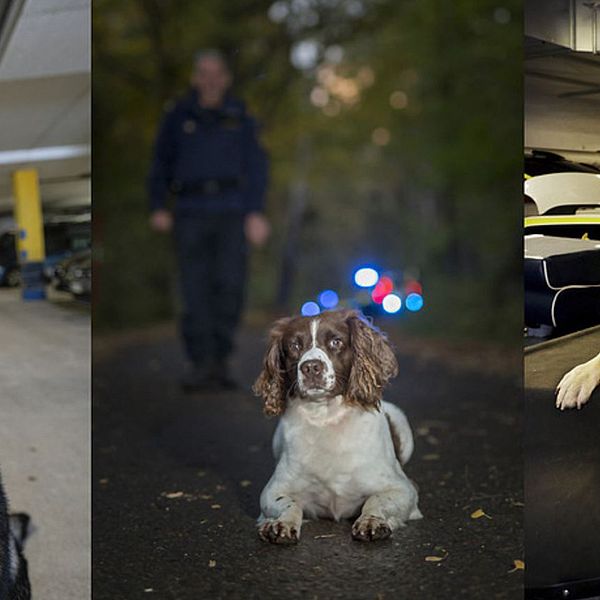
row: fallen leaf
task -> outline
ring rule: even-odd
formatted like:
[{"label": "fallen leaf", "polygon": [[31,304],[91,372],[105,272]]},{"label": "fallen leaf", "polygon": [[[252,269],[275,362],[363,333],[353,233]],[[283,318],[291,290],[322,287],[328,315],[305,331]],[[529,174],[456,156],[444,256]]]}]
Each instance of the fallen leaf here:
[{"label": "fallen leaf", "polygon": [[213,498],[213,496],[211,495],[206,494],[202,494],[201,496],[200,494],[200,498],[204,500],[209,500]]},{"label": "fallen leaf", "polygon": [[518,570],[523,570],[525,569],[525,565],[524,561],[517,559],[513,560],[514,568],[508,571],[510,573],[514,572]]},{"label": "fallen leaf", "polygon": [[422,458],[424,459],[422,460],[430,461],[437,460],[440,458],[439,454],[431,453],[429,454],[425,454]]},{"label": "fallen leaf", "polygon": [[184,494],[185,493],[181,491],[177,491],[177,492],[164,493],[164,496],[169,499],[173,499],[182,497]]},{"label": "fallen leaf", "polygon": [[100,485],[106,485],[109,481],[109,479],[107,478],[102,478],[104,479],[100,479],[99,482]]},{"label": "fallen leaf", "polygon": [[209,559],[208,566],[210,568],[215,568],[217,563],[216,560],[211,559],[210,561]]},{"label": "fallen leaf", "polygon": [[145,588],[144,591],[146,593],[150,593],[154,591],[153,588]]},{"label": "fallen leaf", "polygon": [[243,480],[241,481],[240,482],[240,486],[244,488],[249,486],[253,483],[249,480]]},{"label": "fallen leaf", "polygon": [[314,539],[319,539],[332,538],[336,536],[335,534],[321,534],[323,535],[318,535],[314,536]]},{"label": "fallen leaf", "polygon": [[470,515],[472,519],[478,519],[482,517],[484,517],[491,520],[493,518],[487,514],[480,508],[476,510]]},{"label": "fallen leaf", "polygon": [[436,556],[434,555],[426,556],[425,559],[426,562],[440,562],[446,559],[448,555],[447,551],[442,549],[441,552],[443,552],[443,556]]},{"label": "fallen leaf", "polygon": [[212,504],[211,507],[211,509],[220,509],[221,507],[221,505],[219,504]]}]

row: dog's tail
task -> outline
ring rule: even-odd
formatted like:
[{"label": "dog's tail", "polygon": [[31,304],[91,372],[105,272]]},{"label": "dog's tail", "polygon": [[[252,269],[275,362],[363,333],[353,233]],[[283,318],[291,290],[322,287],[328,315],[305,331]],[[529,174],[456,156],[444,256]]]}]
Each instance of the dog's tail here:
[{"label": "dog's tail", "polygon": [[9,522],[11,534],[21,550],[23,549],[26,540],[30,533],[30,529],[31,520],[29,515],[25,513],[14,513],[9,515]]},{"label": "dog's tail", "polygon": [[7,600],[31,600],[31,588],[28,573],[28,568],[27,561],[23,552],[25,542],[30,533],[30,517],[24,513],[15,513],[9,515],[9,525],[10,529],[9,544],[10,568],[10,585]]},{"label": "dog's tail", "polygon": [[414,441],[412,431],[405,415],[403,411],[395,405],[388,402],[383,402],[382,407],[387,418],[395,450],[396,456],[402,466],[406,464],[412,455],[414,447]]}]

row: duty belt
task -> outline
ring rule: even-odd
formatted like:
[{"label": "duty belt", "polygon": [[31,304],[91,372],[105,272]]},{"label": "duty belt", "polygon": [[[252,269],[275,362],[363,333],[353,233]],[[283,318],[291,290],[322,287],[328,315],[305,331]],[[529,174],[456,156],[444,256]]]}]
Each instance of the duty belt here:
[{"label": "duty belt", "polygon": [[204,179],[188,183],[183,183],[175,181],[171,184],[171,191],[178,195],[196,194],[201,195],[216,195],[228,191],[240,190],[241,186],[241,182],[240,178],[217,178],[213,179]]}]

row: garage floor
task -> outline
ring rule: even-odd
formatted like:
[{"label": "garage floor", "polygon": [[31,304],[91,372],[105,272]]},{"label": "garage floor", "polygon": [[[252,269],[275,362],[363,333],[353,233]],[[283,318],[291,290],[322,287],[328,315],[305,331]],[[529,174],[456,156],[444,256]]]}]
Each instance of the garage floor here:
[{"label": "garage floor", "polygon": [[[276,422],[263,417],[259,401],[248,391],[262,360],[265,330],[246,329],[241,334],[235,369],[245,388],[239,392],[184,396],[178,389],[182,358],[173,328],[151,330],[118,338],[94,337],[94,598],[98,600],[130,600],[154,598],[162,600],[273,599],[279,598],[377,600],[408,598],[523,599],[522,572],[514,568],[514,560],[522,558],[522,457],[520,356],[516,355],[513,377],[482,372],[481,368],[456,368],[443,361],[400,355],[400,376],[385,397],[403,406],[416,433],[416,451],[406,470],[420,488],[423,521],[411,522],[389,540],[371,545],[351,541],[350,522],[313,521],[304,525],[300,542],[296,547],[273,546],[259,541],[255,529],[259,494],[272,472],[271,437]],[[481,508],[488,516],[472,517]]]},{"label": "garage floor", "polygon": [[87,308],[69,301],[23,303],[17,291],[0,289],[0,467],[12,510],[29,512],[35,529],[26,549],[34,598],[45,600],[82,600],[90,597],[90,432],[90,320]]},{"label": "garage floor", "polygon": [[596,579],[595,584],[586,586],[586,598],[592,590],[595,595],[600,594],[600,511],[597,506],[600,495],[600,390],[596,390],[589,403],[580,410],[560,411],[555,408],[554,388],[565,373],[575,366],[590,359],[600,351],[600,326],[586,331],[556,339],[527,350],[525,356],[525,454],[527,583],[530,588],[546,588],[564,583],[570,590],[568,597],[576,597],[577,582]]}]

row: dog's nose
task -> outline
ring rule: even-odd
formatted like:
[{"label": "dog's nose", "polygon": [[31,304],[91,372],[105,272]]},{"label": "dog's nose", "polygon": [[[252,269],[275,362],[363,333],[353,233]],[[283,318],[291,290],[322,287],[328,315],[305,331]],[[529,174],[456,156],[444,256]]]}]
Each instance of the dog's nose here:
[{"label": "dog's nose", "polygon": [[303,362],[300,368],[302,373],[306,376],[316,376],[322,373],[324,364],[319,360],[308,360]]}]

